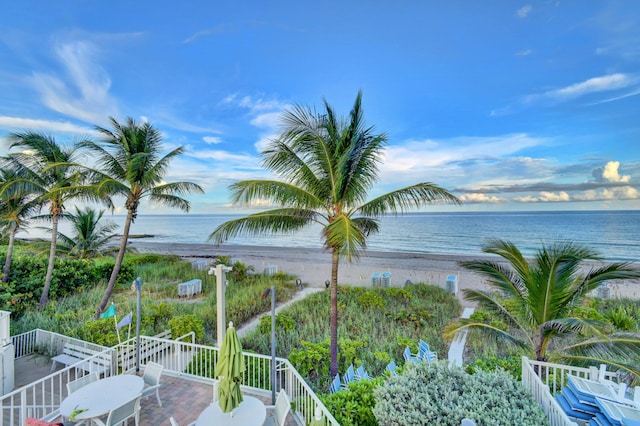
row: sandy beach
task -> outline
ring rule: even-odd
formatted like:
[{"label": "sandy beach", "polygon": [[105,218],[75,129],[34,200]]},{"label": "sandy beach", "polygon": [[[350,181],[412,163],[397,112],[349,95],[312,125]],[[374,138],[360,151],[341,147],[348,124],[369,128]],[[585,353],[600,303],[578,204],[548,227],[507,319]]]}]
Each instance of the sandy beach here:
[{"label": "sandy beach", "polygon": [[[330,278],[331,266],[330,254],[320,249],[293,247],[278,247],[200,244],[162,243],[130,239],[130,246],[141,252],[148,252],[164,254],[175,254],[188,260],[209,259],[219,255],[231,257],[254,267],[256,272],[262,272],[266,266],[276,265],[278,270],[300,277],[307,287],[324,287],[324,282]],[[424,282],[445,288],[447,275],[457,275],[459,289],[487,289],[484,280],[477,275],[463,269],[458,265],[458,261],[478,259],[482,256],[466,256],[397,252],[388,252],[366,251],[358,259],[351,263],[341,261],[339,269],[339,283],[360,286],[371,286],[371,277],[374,272],[389,272],[391,276],[390,285],[394,287],[402,287],[408,279],[413,283]],[[624,297],[640,299],[640,280],[631,282],[609,282],[611,297]],[[457,295],[461,299],[461,291]]]}]

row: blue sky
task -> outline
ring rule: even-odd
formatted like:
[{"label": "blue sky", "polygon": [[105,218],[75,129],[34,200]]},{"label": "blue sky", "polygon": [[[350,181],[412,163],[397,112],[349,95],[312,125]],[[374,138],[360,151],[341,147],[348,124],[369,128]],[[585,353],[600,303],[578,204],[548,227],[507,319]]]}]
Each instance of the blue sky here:
[{"label": "blue sky", "polygon": [[[0,6],[0,139],[10,132],[32,129],[52,133],[61,144],[92,135],[94,125],[108,126],[108,118],[147,120],[163,132],[167,150],[183,144],[188,153],[173,163],[166,181],[189,180],[204,186],[206,195],[189,196],[194,214],[228,212],[228,185],[239,179],[270,177],[261,166],[259,151],[279,132],[278,118],[283,109],[298,104],[321,108],[324,98],[342,114],[348,114],[358,90],[362,90],[366,121],[388,135],[389,143],[373,195],[421,181],[432,181],[450,190],[466,202],[453,210],[640,209],[640,2],[630,1],[374,1],[255,1],[233,2],[189,1],[26,1],[3,2]],[[141,213],[170,212],[145,204]],[[440,211],[449,207],[435,206],[427,211]]]}]

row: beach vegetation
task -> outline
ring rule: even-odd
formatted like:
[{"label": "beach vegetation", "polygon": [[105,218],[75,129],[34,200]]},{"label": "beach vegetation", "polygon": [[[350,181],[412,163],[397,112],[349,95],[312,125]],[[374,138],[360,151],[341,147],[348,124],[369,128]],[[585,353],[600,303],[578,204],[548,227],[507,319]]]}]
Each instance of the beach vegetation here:
[{"label": "beach vegetation", "polygon": [[458,426],[464,418],[468,418],[480,425],[523,425],[537,426],[550,424],[547,417],[528,391],[512,376],[504,371],[498,370],[489,372],[480,370],[470,374],[459,367],[448,367],[446,360],[430,363],[410,364],[400,375],[388,379],[374,390],[375,404],[372,410],[379,425],[410,426],[421,424],[432,424]]},{"label": "beach vegetation", "polygon": [[[119,249],[111,244],[112,240],[118,236],[114,232],[118,227],[115,223],[108,221],[102,221],[104,210],[97,211],[89,207],[78,208],[76,205],[74,213],[64,213],[64,218],[71,224],[72,235],[67,235],[58,231],[58,238],[57,253],[70,258],[81,259],[87,259],[114,254]],[[34,243],[34,247],[40,247],[39,243],[44,243],[42,248],[49,243],[41,240]]]},{"label": "beach vegetation", "polygon": [[495,318],[508,325],[507,330],[493,323],[472,318],[455,320],[445,328],[444,337],[450,339],[461,329],[478,329],[485,339],[522,350],[522,354],[534,355],[536,360],[562,362],[575,365],[606,364],[616,370],[640,379],[640,333],[612,330],[610,322],[577,316],[577,308],[586,302],[588,294],[610,280],[628,280],[640,278],[640,271],[628,263],[600,263],[585,269],[584,262],[602,260],[593,249],[571,242],[560,242],[543,246],[531,260],[526,259],[514,244],[501,240],[491,240],[482,248],[485,253],[499,256],[504,262],[498,262],[492,259],[460,262],[461,266],[483,276],[493,291],[463,289],[465,300],[474,302]]},{"label": "beach vegetation", "polygon": [[99,199],[91,186],[87,185],[88,169],[79,163],[81,153],[79,143],[67,147],[59,145],[52,136],[32,131],[19,132],[8,135],[9,152],[2,160],[2,167],[12,170],[16,177],[2,184],[1,191],[4,197],[20,194],[30,193],[34,203],[41,207],[49,206],[49,214],[35,217],[51,221],[51,237],[47,269],[40,297],[39,308],[43,309],[49,299],[49,294],[56,257],[58,225],[65,208],[65,204],[72,200],[95,201]]},{"label": "beach vegetation", "polygon": [[383,384],[384,377],[378,377],[370,380],[363,380],[351,382],[347,388],[335,393],[320,395],[321,400],[341,426],[375,426],[379,424],[373,412],[373,408],[376,403],[374,394],[374,390]]},{"label": "beach vegetation", "polygon": [[234,183],[230,187],[233,204],[250,205],[257,203],[273,205],[277,207],[223,223],[211,233],[210,239],[220,243],[240,234],[259,235],[275,233],[291,233],[313,224],[321,225],[323,246],[331,253],[330,310],[331,373],[335,375],[338,370],[338,270],[340,260],[353,261],[366,246],[367,238],[379,231],[379,218],[386,214],[399,214],[411,208],[433,203],[461,203],[456,197],[446,190],[430,182],[422,182],[366,200],[373,186],[377,182],[379,166],[382,162],[387,136],[366,125],[362,105],[362,93],[359,91],[348,118],[340,118],[325,99],[322,113],[299,105],[286,111],[282,116],[283,132],[262,151],[263,165],[283,180],[247,180]]},{"label": "beach vegetation", "polygon": [[204,193],[200,186],[191,182],[165,182],[164,178],[167,172],[171,161],[184,153],[184,147],[179,147],[162,156],[162,137],[161,132],[148,123],[137,123],[131,116],[122,124],[110,117],[112,129],[96,126],[96,130],[103,136],[101,142],[85,141],[80,145],[95,155],[98,170],[102,173],[96,187],[99,193],[109,197],[120,196],[125,197],[125,207],[127,211],[122,237],[115,263],[103,297],[98,305],[95,315],[96,320],[105,308],[114,289],[127,247],[131,225],[136,221],[139,204],[145,198],[155,204],[179,209],[186,212],[190,211],[190,202],[181,196],[191,193]]},{"label": "beach vegetation", "polygon": [[[440,333],[446,324],[459,316],[461,308],[456,298],[440,287],[421,284],[415,284],[399,291],[395,288],[382,288],[342,287],[338,295],[341,315],[339,330],[339,372],[344,373],[350,364],[358,365],[362,364],[371,375],[381,376],[387,363],[393,359],[401,367],[402,352],[408,344],[415,353],[420,338],[428,342],[432,350],[441,354],[447,350]],[[284,329],[276,323],[277,355],[288,358],[300,373],[317,392],[328,391],[331,379],[336,375],[330,375],[330,326],[328,321],[330,309],[330,292],[325,291],[312,294],[279,312],[292,318],[296,327],[292,329]],[[249,332],[243,339],[243,348],[260,353],[270,353],[270,327]],[[420,321],[396,320],[397,312],[427,312],[425,319]],[[363,301],[375,300],[375,308],[364,307]],[[372,293],[377,296],[365,296]]]},{"label": "beach vegetation", "polygon": [[39,201],[31,196],[31,192],[24,188],[18,187],[11,191],[5,191],[4,186],[9,184],[19,177],[13,169],[0,168],[0,230],[2,235],[7,237],[7,246],[1,281],[7,283],[9,275],[15,243],[15,237],[17,232],[28,227],[30,217],[34,215],[40,206]]},{"label": "beach vegetation", "polygon": [[195,341],[198,343],[202,343],[204,338],[205,329],[204,328],[204,322],[199,318],[192,314],[188,315],[182,315],[171,318],[168,322],[169,329],[171,330],[171,334],[174,339],[185,335],[192,332],[194,333]]}]

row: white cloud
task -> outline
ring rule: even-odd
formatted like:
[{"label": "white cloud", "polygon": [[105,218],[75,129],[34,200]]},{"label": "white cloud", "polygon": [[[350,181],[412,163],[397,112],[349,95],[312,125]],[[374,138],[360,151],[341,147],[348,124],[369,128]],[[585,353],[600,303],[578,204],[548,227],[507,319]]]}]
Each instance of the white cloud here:
[{"label": "white cloud", "polygon": [[576,83],[559,89],[548,91],[542,94],[532,95],[526,98],[526,101],[534,101],[543,98],[555,99],[559,101],[577,98],[588,94],[621,89],[636,83],[637,79],[627,74],[619,73],[604,76],[591,78],[582,82]]},{"label": "white cloud", "polygon": [[553,192],[541,191],[537,197],[529,195],[520,197],[515,197],[514,201],[525,203],[540,202],[567,202],[572,200],[569,194],[563,191],[555,193]]},{"label": "white cloud", "polygon": [[617,182],[626,183],[630,182],[631,177],[630,175],[620,176],[619,171],[620,162],[616,161],[611,161],[605,164],[602,174],[602,177],[605,181],[610,182]]},{"label": "white cloud", "polygon": [[103,122],[107,116],[119,116],[116,100],[110,96],[111,79],[108,74],[98,62],[97,58],[101,55],[98,48],[92,43],[87,41],[75,41],[56,44],[53,49],[67,76],[35,72],[30,79],[33,86],[40,94],[44,104],[53,110],[88,122],[97,123]]},{"label": "white cloud", "polygon": [[277,112],[272,112],[260,114],[258,115],[250,121],[250,124],[256,127],[267,129],[274,129],[278,127],[280,123],[280,119],[283,113],[279,111]]},{"label": "white cloud", "polygon": [[272,133],[270,134],[266,134],[261,136],[259,140],[254,144],[255,147],[257,152],[261,152],[264,151],[271,142],[271,141],[279,136],[277,133]]},{"label": "white cloud", "polygon": [[91,128],[76,125],[68,122],[64,122],[16,117],[4,116],[0,116],[0,128],[4,128],[13,131],[20,131],[25,129],[46,131],[49,132],[55,132],[79,134],[83,135],[96,134],[95,130]]},{"label": "white cloud", "polygon": [[597,190],[590,190],[574,195],[572,199],[579,201],[602,201],[621,200],[640,199],[640,192],[631,186],[625,186],[623,187],[608,188]]},{"label": "white cloud", "polygon": [[527,56],[533,53],[533,50],[531,49],[525,49],[527,50],[523,50],[516,52],[517,57],[518,56]]},{"label": "white cloud", "polygon": [[524,18],[530,14],[533,8],[531,5],[526,5],[520,8],[516,11],[516,15],[520,18]]},{"label": "white cloud", "polygon": [[222,140],[220,137],[212,136],[204,136],[202,139],[205,143],[210,144],[218,144],[222,142]]},{"label": "white cloud", "polygon": [[458,198],[465,203],[472,203],[470,204],[479,203],[503,203],[508,201],[506,199],[494,196],[489,197],[485,194],[479,193],[472,193],[468,194],[464,194]]}]

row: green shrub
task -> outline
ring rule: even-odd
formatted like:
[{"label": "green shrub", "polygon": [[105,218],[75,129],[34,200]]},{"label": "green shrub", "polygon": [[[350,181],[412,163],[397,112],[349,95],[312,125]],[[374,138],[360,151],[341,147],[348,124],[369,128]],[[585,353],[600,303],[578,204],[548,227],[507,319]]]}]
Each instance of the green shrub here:
[{"label": "green shrub", "polygon": [[478,358],[473,362],[469,364],[465,367],[465,371],[471,374],[473,374],[479,371],[493,371],[500,369],[511,374],[515,378],[519,381],[521,380],[522,372],[522,365],[521,356],[515,355],[511,355],[506,357],[487,356],[482,358]]},{"label": "green shrub", "polygon": [[323,403],[339,423],[341,426],[376,426],[378,423],[373,413],[373,408],[375,404],[374,391],[383,381],[383,378],[377,378],[370,380],[362,380],[350,383],[348,388],[332,394],[326,394],[320,396]]},{"label": "green shrub", "polygon": [[[295,328],[296,324],[293,318],[289,315],[285,313],[276,313],[276,330],[287,333],[291,332]],[[259,326],[259,330],[262,334],[266,334],[270,335],[271,331],[271,314],[267,315],[263,315],[260,319]]]},{"label": "green shrub", "polygon": [[396,426],[426,424],[458,426],[463,418],[469,418],[475,421],[478,426],[489,425],[509,425],[530,426],[548,425],[548,419],[527,390],[508,373],[501,371],[489,372],[479,371],[471,376],[459,367],[448,368],[446,362],[437,362],[430,365],[423,363],[409,365],[400,376],[391,378],[374,391],[376,403],[373,412],[380,426],[392,425]]},{"label": "green shrub", "polygon": [[193,315],[181,315],[173,318],[168,322],[171,332],[173,338],[177,338],[191,332],[195,332],[195,338],[197,342],[202,342],[204,337],[204,324],[202,320]]},{"label": "green shrub", "polygon": [[359,295],[357,301],[363,308],[368,309],[379,309],[383,308],[386,304],[386,302],[379,292],[370,290],[366,291]]},{"label": "green shrub", "polygon": [[616,329],[623,331],[638,331],[638,321],[622,306],[618,306],[618,308],[607,313],[607,320],[616,327]]}]

